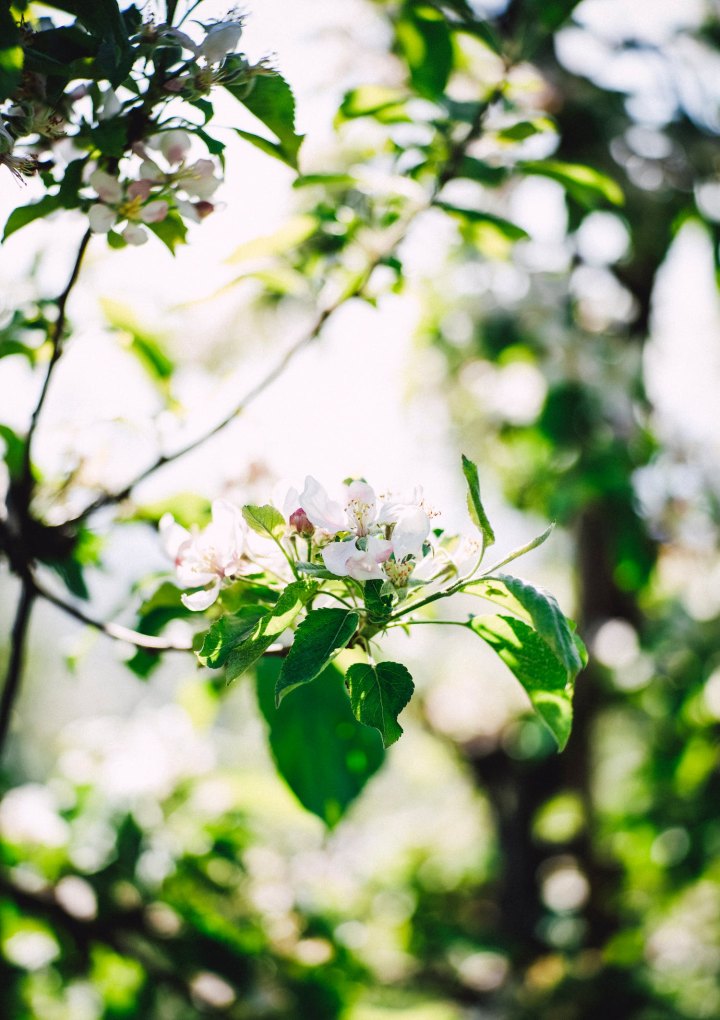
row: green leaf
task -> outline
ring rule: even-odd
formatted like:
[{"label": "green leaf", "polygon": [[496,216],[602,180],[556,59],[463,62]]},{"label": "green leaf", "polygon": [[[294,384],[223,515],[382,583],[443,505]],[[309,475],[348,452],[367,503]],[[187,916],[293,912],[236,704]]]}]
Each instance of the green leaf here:
[{"label": "green leaf", "polygon": [[278,542],[283,536],[286,529],[286,523],[282,514],[274,507],[270,505],[257,506],[247,505],[242,508],[242,514],[246,522],[252,530],[264,537],[269,537]]},{"label": "green leaf", "polygon": [[269,744],[279,773],[304,807],[319,817],[329,826],[334,826],[363,789],[368,780],[382,766],[384,754],[378,733],[356,722],[345,689],[342,673],[334,666],[329,666],[315,682],[300,689],[276,710],[274,700],[274,690],[280,669],[278,661],[262,659],[257,668],[257,691],[260,707],[269,727]]},{"label": "green leaf", "polygon": [[357,187],[358,183],[357,179],[350,174],[338,172],[339,173],[319,173],[305,174],[300,176],[293,181],[292,187],[297,190],[306,187],[318,186],[330,188],[331,187],[350,188]]},{"label": "green leaf", "polygon": [[390,662],[381,662],[373,666],[361,663],[352,665],[347,671],[346,680],[353,712],[358,721],[379,731],[385,748],[398,740],[403,731],[397,720],[398,715],[410,700],[414,691],[414,684],[408,670],[401,664]]},{"label": "green leaf", "polygon": [[188,528],[195,524],[203,526],[211,521],[211,502],[206,498],[192,492],[181,492],[162,500],[152,503],[133,507],[130,515],[122,518],[126,521],[142,521],[156,525],[165,513],[170,513],[181,526]]},{"label": "green leaf", "polygon": [[120,84],[129,72],[133,57],[128,37],[128,30],[115,0],[53,0],[53,6],[74,15],[101,43],[98,51],[97,62],[114,87]]},{"label": "green leaf", "polygon": [[219,668],[223,666],[233,648],[251,636],[261,618],[266,615],[266,610],[263,606],[249,605],[240,608],[234,615],[222,617],[213,624],[204,636],[204,640],[197,654],[199,664],[211,668]]},{"label": "green leaf", "polygon": [[465,156],[461,161],[456,176],[473,180],[490,187],[497,187],[507,180],[509,173],[509,168],[502,166],[494,166],[475,157]]},{"label": "green leaf", "polygon": [[372,580],[365,583],[363,587],[363,591],[365,606],[369,614],[373,617],[381,620],[387,618],[392,611],[393,601],[393,597],[392,592],[387,589],[392,586],[381,580]]},{"label": "green leaf", "polygon": [[125,334],[129,342],[126,347],[135,356],[151,378],[157,383],[166,384],[174,373],[175,365],[167,353],[163,339],[143,328],[129,308],[120,302],[111,299],[103,298],[100,303],[104,314],[109,324],[115,329]]},{"label": "green leaf", "polygon": [[60,202],[58,196],[46,195],[38,201],[28,205],[15,208],[9,216],[4,228],[3,241],[20,229],[35,220],[46,216],[60,208]]},{"label": "green leaf", "polygon": [[[171,620],[192,618],[193,614],[181,601],[182,591],[171,582],[167,581],[162,583],[154,593],[143,602],[138,611],[135,629],[144,634],[158,636]],[[161,655],[156,651],[139,647],[125,663],[132,672],[141,679],[147,679],[161,662]]]},{"label": "green leaf", "polygon": [[463,472],[468,486],[468,507],[472,520],[479,529],[483,537],[483,550],[495,543],[495,535],[488,518],[483,507],[480,495],[479,476],[477,466],[463,454],[462,459]]},{"label": "green leaf", "polygon": [[165,244],[172,254],[174,255],[176,247],[186,242],[187,229],[185,223],[177,212],[171,210],[165,218],[159,222],[147,224],[148,228]]},{"label": "green leaf", "polygon": [[377,119],[384,119],[388,116],[403,120],[408,120],[405,104],[408,98],[407,91],[376,85],[365,85],[351,90],[344,96],[338,112],[338,119],[352,119],[365,116],[381,116]]},{"label": "green leaf", "polygon": [[543,176],[561,184],[569,196],[585,208],[594,209],[603,204],[619,206],[624,205],[624,194],[619,185],[607,175],[591,167],[580,164],[574,164],[551,160],[521,162],[517,168],[527,174]]},{"label": "green leaf", "polygon": [[89,599],[89,593],[81,564],[71,556],[61,560],[45,560],[46,564],[56,572],[70,592],[78,598],[85,600]]},{"label": "green leaf", "polygon": [[0,103],[13,94],[20,82],[23,65],[23,49],[19,44],[20,38],[18,28],[12,15],[5,6],[0,13]]},{"label": "green leaf", "polygon": [[486,224],[493,227],[510,242],[528,239],[529,235],[523,228],[503,218],[488,212],[456,206],[445,202],[440,201],[435,203],[436,206],[455,216],[460,218],[471,224]]},{"label": "green leaf", "polygon": [[545,589],[536,587],[521,579],[510,575],[498,574],[469,583],[463,590],[494,602],[523,618],[531,624],[566,669],[566,681],[572,681],[583,667],[583,662],[570,621],[566,618],[554,596]]},{"label": "green leaf", "polygon": [[317,585],[311,582],[299,581],[289,584],[283,591],[273,609],[259,620],[251,635],[236,646],[228,657],[226,665],[226,679],[228,683],[237,678],[258,660],[273,643],[292,623],[301,610],[317,591]]},{"label": "green leaf", "polygon": [[321,608],[310,612],[297,629],[294,641],[283,663],[276,687],[276,701],[278,705],[293,690],[314,680],[327,666],[336,652],[345,647],[357,629],[359,622],[358,614],[350,610],[335,608]]},{"label": "green leaf", "polygon": [[564,749],[570,734],[572,719],[572,688],[567,682],[566,670],[547,644],[531,626],[517,618],[503,615],[491,615],[473,618],[468,627],[492,647],[525,689],[536,712],[553,736],[560,750]]},{"label": "green leaf", "polygon": [[[230,83],[225,86],[248,110],[273,132],[277,144],[269,143],[272,147],[269,151],[294,169],[298,167],[298,154],[303,138],[295,132],[295,101],[293,93],[287,82],[278,74],[256,76],[250,91],[246,94],[247,82]],[[254,136],[242,131],[237,131],[241,136],[257,145],[260,136]]]},{"label": "green leaf", "polygon": [[23,470],[25,442],[8,426],[0,423],[0,439],[3,443],[5,448],[4,458],[9,474],[12,479],[19,478]]},{"label": "green leaf", "polygon": [[240,245],[226,260],[230,264],[256,260],[286,253],[306,240],[316,232],[318,225],[317,217],[310,215],[301,214],[293,217],[276,231],[272,234],[253,239]]},{"label": "green leaf", "polygon": [[[269,155],[288,165],[288,160],[280,144],[257,134],[240,129],[234,129],[237,135],[257,148]],[[293,166],[293,169],[297,168]]]},{"label": "green leaf", "polygon": [[412,85],[420,95],[432,99],[443,94],[453,67],[453,49],[449,28],[442,14],[430,6],[408,6],[404,14],[396,23],[395,30],[399,48],[407,63]]}]

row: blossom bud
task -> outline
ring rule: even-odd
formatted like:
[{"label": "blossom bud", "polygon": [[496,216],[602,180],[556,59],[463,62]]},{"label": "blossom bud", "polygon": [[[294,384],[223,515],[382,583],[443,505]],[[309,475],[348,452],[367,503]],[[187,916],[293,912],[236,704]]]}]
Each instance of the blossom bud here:
[{"label": "blossom bud", "polygon": [[215,209],[215,205],[208,201],[199,201],[193,205],[196,212],[200,219],[203,219],[212,214]]},{"label": "blossom bud", "polygon": [[315,530],[314,526],[307,516],[303,508],[299,508],[290,515],[289,520],[290,526],[299,534],[305,537],[311,537]]}]

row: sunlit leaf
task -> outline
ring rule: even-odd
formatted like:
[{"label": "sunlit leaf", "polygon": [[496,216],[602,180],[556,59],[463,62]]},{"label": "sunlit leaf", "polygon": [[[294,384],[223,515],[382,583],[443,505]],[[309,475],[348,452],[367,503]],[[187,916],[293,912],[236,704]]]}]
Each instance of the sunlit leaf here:
[{"label": "sunlit leaf", "polygon": [[385,748],[398,740],[403,731],[397,720],[398,715],[410,700],[414,691],[414,684],[408,670],[401,664],[390,662],[381,662],[374,665],[363,663],[356,663],[347,670],[346,679],[353,712],[358,721],[379,731]]},{"label": "sunlit leaf", "polygon": [[290,693],[300,686],[310,683],[323,671],[337,652],[346,646],[356,631],[359,623],[359,615],[353,611],[337,608],[322,608],[310,611],[296,630],[294,640],[287,656],[284,660],[276,686],[276,701],[278,705]]}]

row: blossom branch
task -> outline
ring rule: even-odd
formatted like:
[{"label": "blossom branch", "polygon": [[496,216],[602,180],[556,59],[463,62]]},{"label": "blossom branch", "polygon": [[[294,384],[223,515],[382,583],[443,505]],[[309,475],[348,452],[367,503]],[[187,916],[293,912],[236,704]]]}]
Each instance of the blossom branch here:
[{"label": "blossom branch", "polygon": [[140,648],[157,651],[188,651],[192,649],[191,641],[171,641],[152,635],[147,635],[111,621],[102,621],[87,614],[75,606],[65,601],[44,587],[36,578],[32,577],[30,581],[33,593],[47,601],[78,621],[99,631],[111,639],[125,642]]}]

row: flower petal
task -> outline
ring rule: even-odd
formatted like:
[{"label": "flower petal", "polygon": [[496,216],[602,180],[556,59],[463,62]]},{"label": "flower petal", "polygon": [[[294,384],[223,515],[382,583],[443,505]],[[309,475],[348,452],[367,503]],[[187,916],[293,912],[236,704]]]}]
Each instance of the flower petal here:
[{"label": "flower petal", "polygon": [[185,528],[177,523],[171,513],[165,513],[160,519],[158,527],[162,543],[167,554],[174,560],[177,558],[178,552],[181,546],[192,538],[190,532]]},{"label": "flower petal", "polygon": [[344,541],[331,543],[323,548],[321,554],[326,567],[332,573],[338,576],[344,576],[348,574],[348,559],[357,553],[356,540],[354,539]]},{"label": "flower petal", "polygon": [[313,525],[333,535],[348,529],[346,517],[340,504],[330,499],[325,489],[311,476],[306,476],[305,486],[300,496],[300,505]]},{"label": "flower petal", "polygon": [[393,549],[396,560],[400,561],[409,555],[419,557],[424,543],[430,532],[430,522],[425,512],[420,507],[410,507],[401,512],[392,532],[392,541]]},{"label": "flower petal", "polygon": [[189,609],[193,611],[203,611],[216,601],[220,591],[220,583],[218,579],[209,589],[205,589],[189,594],[181,594],[181,602]]}]

